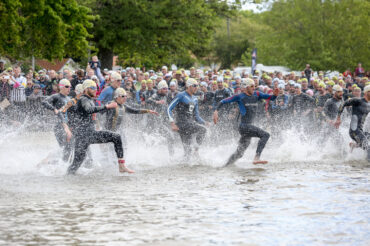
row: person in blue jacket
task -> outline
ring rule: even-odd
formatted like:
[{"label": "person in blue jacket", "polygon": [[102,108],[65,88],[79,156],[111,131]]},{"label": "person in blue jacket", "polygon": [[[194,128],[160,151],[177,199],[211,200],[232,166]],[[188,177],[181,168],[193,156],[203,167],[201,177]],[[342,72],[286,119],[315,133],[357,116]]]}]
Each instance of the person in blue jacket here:
[{"label": "person in blue jacket", "polygon": [[112,81],[110,86],[102,90],[102,91],[97,100],[97,104],[100,106],[101,106],[105,105],[113,100],[114,91],[118,88],[119,88],[121,84],[122,78],[120,74],[116,72],[113,72],[111,75],[111,79]]},{"label": "person in blue jacket", "polygon": [[274,90],[273,95],[265,94],[261,92],[255,90],[255,82],[251,79],[244,79],[241,84],[241,89],[242,93],[233,96],[222,100],[218,103],[217,108],[214,112],[213,119],[215,124],[217,124],[218,118],[218,111],[223,105],[228,103],[237,102],[238,104],[241,116],[241,122],[239,128],[239,132],[241,136],[236,152],[231,155],[225,166],[235,163],[235,161],[242,157],[245,151],[249,145],[252,137],[256,137],[260,138],[257,148],[256,153],[253,164],[267,164],[267,161],[260,160],[261,154],[270,136],[269,133],[253,125],[253,121],[257,113],[258,101],[263,99],[268,100],[275,100],[278,95],[279,91],[277,88]]},{"label": "person in blue jacket", "polygon": [[[198,150],[204,139],[206,133],[205,122],[199,115],[198,103],[198,99],[194,95],[198,89],[198,83],[195,79],[189,78],[186,82],[186,90],[182,92],[177,94],[177,95],[168,106],[167,111],[172,130],[174,131],[178,131],[183,144],[184,150],[185,160],[188,161],[191,155],[192,151],[191,144],[192,137],[195,133],[197,144],[194,149],[194,155],[199,156]],[[175,120],[172,112],[175,108]]]}]

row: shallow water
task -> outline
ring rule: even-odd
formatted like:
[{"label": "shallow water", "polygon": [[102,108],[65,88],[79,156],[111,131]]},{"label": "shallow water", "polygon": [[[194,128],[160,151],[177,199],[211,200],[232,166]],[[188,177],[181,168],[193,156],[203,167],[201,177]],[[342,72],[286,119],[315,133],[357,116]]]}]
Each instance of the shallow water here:
[{"label": "shallow water", "polygon": [[[313,154],[311,149],[284,144],[277,146],[268,145],[265,156],[274,161],[264,166],[253,166],[249,161],[255,149],[253,144],[244,157],[234,167],[220,168],[230,153],[235,149],[236,141],[229,145],[217,147],[203,147],[202,165],[187,165],[168,159],[166,149],[153,139],[144,144],[139,142],[129,146],[127,160],[137,173],[133,175],[118,174],[118,167],[105,160],[99,147],[94,146],[94,164],[92,168],[82,168],[76,176],[64,176],[68,164],[59,162],[40,165],[42,159],[57,148],[53,136],[49,134],[32,134],[9,139],[1,143],[0,156],[1,163],[0,178],[0,245],[331,245],[370,245],[370,183],[369,178],[370,164],[361,160],[362,154],[359,150],[342,161],[332,153],[324,159],[327,153]],[[180,146],[177,146],[177,157],[181,156]]]}]

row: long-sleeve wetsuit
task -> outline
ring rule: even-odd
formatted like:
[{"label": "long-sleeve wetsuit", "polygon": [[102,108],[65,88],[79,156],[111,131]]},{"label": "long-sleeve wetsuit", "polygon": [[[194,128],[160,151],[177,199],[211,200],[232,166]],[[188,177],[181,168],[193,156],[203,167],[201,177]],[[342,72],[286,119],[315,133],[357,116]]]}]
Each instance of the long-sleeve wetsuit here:
[{"label": "long-sleeve wetsuit", "polygon": [[322,115],[327,119],[331,120],[335,120],[338,114],[339,109],[343,102],[342,100],[339,100],[335,98],[330,98],[330,99],[326,101],[323,107]]},{"label": "long-sleeve wetsuit", "polygon": [[106,143],[113,142],[116,154],[118,158],[123,158],[124,155],[121,137],[119,134],[109,131],[96,131],[93,118],[93,114],[107,110],[105,106],[95,106],[94,100],[86,95],[83,95],[77,103],[76,111],[75,146],[75,154],[73,162],[68,169],[68,174],[74,174],[78,169],[82,163],[85,158],[87,149],[90,144],[102,143]]},{"label": "long-sleeve wetsuit", "polygon": [[105,129],[108,130],[116,132],[119,128],[122,122],[124,113],[126,112],[132,114],[143,114],[148,112],[148,110],[146,109],[136,109],[131,107],[127,105],[119,105],[118,103],[118,107],[113,109],[108,109],[106,113],[106,116]]},{"label": "long-sleeve wetsuit", "polygon": [[208,91],[204,93],[203,99],[199,101],[199,109],[201,117],[205,119],[211,121],[212,117],[214,99],[215,93],[211,91]]},{"label": "long-sleeve wetsuit", "polygon": [[256,90],[252,95],[248,95],[244,93],[239,94],[222,100],[218,103],[217,110],[218,110],[225,104],[234,102],[238,103],[239,108],[241,116],[241,122],[239,128],[239,132],[241,136],[236,152],[228,159],[227,165],[234,163],[238,159],[242,157],[245,151],[249,145],[252,137],[256,137],[260,138],[257,148],[256,153],[257,156],[260,156],[270,136],[269,133],[253,125],[252,124],[257,112],[258,101],[264,99],[275,100],[277,96],[262,93]]},{"label": "long-sleeve wetsuit", "polygon": [[[68,160],[70,153],[72,147],[70,143],[67,142],[66,133],[63,126],[64,120],[64,114],[61,112],[57,114],[57,121],[55,125],[53,130],[57,141],[59,145],[59,146],[63,148],[63,160],[66,161]],[[55,109],[59,110],[66,105],[70,98],[69,97],[59,93],[50,96],[43,101],[42,100],[42,105],[49,110],[54,111]]]},{"label": "long-sleeve wetsuit", "polygon": [[[335,128],[333,124],[331,124],[325,123],[320,129],[322,130],[322,134],[318,143],[320,147],[321,146],[322,146],[329,140],[333,143],[340,146],[343,144],[344,140],[342,136],[339,131]],[[323,109],[320,113],[321,118],[324,120],[333,122],[336,118],[338,114],[339,109],[344,100],[340,99],[337,99],[333,97],[326,101],[323,107]]]},{"label": "long-sleeve wetsuit", "polygon": [[194,95],[190,95],[185,91],[177,94],[175,98],[169,105],[167,110],[167,114],[170,122],[174,122],[172,110],[175,109],[176,120],[176,124],[179,128],[179,132],[184,148],[185,153],[185,157],[188,158],[191,152],[191,143],[192,135],[196,133],[196,140],[198,145],[201,145],[204,139],[206,132],[206,128],[204,127],[205,121],[199,116],[198,101]]},{"label": "long-sleeve wetsuit", "polygon": [[364,149],[368,151],[368,161],[370,161],[370,149],[368,145],[368,138],[370,135],[368,132],[363,132],[363,126],[367,116],[370,111],[370,103],[363,98],[352,98],[344,102],[340,107],[338,111],[338,116],[341,115],[345,107],[352,106],[352,113],[350,126],[349,133],[351,138],[356,141],[356,143]]},{"label": "long-sleeve wetsuit", "polygon": [[[162,95],[157,92],[153,95],[147,100],[147,105],[152,109],[159,113],[159,117],[153,117],[154,126],[153,130],[158,133],[162,136],[166,138],[167,142],[168,150],[170,155],[173,155],[174,151],[174,138],[173,133],[167,123],[168,121],[167,111],[168,103],[168,95],[167,93],[163,95]],[[157,102],[161,101],[165,102],[162,104],[158,103]]]}]

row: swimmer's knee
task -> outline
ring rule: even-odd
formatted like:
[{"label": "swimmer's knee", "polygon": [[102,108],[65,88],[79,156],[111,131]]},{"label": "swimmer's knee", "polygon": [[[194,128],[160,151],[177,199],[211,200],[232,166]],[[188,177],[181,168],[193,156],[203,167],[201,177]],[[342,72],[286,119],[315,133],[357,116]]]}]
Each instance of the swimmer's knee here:
[{"label": "swimmer's knee", "polygon": [[261,138],[261,139],[265,139],[267,141],[270,137],[270,133],[266,132],[264,132]]}]

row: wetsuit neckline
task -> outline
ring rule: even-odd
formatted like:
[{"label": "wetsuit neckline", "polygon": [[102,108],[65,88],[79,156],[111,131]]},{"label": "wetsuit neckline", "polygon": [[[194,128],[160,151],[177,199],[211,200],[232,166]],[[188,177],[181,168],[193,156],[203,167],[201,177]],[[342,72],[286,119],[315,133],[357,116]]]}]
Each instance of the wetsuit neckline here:
[{"label": "wetsuit neckline", "polygon": [[186,90],[185,93],[191,97],[194,95],[190,95]]}]

